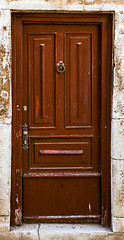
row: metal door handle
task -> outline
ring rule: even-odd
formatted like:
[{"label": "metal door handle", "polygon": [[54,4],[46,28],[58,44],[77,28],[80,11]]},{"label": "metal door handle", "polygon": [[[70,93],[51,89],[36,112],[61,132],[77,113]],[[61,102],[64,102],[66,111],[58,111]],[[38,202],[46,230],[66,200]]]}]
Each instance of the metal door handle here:
[{"label": "metal door handle", "polygon": [[26,150],[28,149],[28,127],[25,123],[23,126],[22,138],[23,136],[23,149]]},{"label": "metal door handle", "polygon": [[65,63],[64,65],[63,61],[59,61],[59,63],[57,63],[57,71],[58,73],[62,73],[65,72]]}]

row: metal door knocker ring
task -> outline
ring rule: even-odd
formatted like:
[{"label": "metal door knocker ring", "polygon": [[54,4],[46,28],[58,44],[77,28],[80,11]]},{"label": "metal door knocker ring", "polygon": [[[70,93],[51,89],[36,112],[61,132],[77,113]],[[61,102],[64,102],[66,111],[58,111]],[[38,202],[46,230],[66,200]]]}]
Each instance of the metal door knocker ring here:
[{"label": "metal door knocker ring", "polygon": [[62,61],[58,61],[60,62],[57,64],[57,71],[58,73],[62,73],[65,72],[65,66],[63,62]]}]

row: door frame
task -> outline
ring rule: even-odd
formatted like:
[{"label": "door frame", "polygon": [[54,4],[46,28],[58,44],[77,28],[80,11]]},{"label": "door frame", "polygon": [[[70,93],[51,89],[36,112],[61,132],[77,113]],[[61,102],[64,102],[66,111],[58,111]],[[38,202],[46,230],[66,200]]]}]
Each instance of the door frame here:
[{"label": "door frame", "polygon": [[60,21],[68,22],[70,20],[66,18],[73,18],[73,22],[86,23],[91,24],[95,23],[101,26],[101,54],[102,58],[101,69],[101,208],[102,220],[101,224],[104,226],[111,226],[111,160],[111,109],[112,75],[112,31],[113,13],[94,13],[72,12],[52,12],[48,11],[45,13],[12,13],[12,114],[12,153],[11,176],[11,226],[18,225],[22,225],[22,90],[22,81],[23,75],[22,68],[23,64],[22,59],[22,44],[23,24],[26,22],[37,22],[48,21],[50,17],[54,18],[53,22],[57,21],[58,16]]}]

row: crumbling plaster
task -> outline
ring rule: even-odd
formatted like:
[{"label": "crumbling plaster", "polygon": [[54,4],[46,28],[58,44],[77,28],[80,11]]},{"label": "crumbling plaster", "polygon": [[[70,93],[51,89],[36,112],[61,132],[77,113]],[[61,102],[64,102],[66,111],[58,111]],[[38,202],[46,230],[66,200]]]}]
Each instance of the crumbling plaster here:
[{"label": "crumbling plaster", "polygon": [[112,106],[112,111],[111,150],[112,175],[111,179],[112,187],[112,230],[115,232],[124,232],[124,76],[123,78],[124,72],[124,4],[123,0],[0,0],[0,231],[9,231],[10,227],[10,208],[11,164],[11,131],[12,111],[11,96],[12,98],[11,89],[11,18],[11,11],[42,11],[48,10],[75,11],[90,12],[96,11],[114,12],[113,31],[113,75]]}]

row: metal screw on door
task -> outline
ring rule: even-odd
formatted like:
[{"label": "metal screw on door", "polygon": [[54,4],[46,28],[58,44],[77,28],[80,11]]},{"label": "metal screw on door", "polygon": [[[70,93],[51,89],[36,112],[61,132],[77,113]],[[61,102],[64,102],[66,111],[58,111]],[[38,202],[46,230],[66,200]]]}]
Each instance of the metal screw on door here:
[{"label": "metal screw on door", "polygon": [[59,61],[59,63],[57,65],[57,71],[58,73],[62,73],[65,72],[65,63],[64,65],[63,61]]}]

